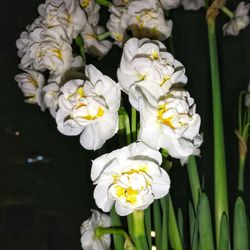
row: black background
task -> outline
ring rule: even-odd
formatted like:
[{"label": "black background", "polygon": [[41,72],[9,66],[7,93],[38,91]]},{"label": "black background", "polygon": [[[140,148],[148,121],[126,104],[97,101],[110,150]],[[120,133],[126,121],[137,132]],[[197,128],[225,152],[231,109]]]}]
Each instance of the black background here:
[{"label": "black background", "polygon": [[[23,96],[14,79],[15,74],[19,73],[18,66],[19,60],[15,42],[27,24],[31,24],[37,16],[36,7],[44,1],[34,0],[17,0],[15,1],[5,1],[1,4],[0,75],[0,200],[0,249],[13,250],[17,249],[34,250],[80,249],[80,237],[79,228],[83,220],[90,215],[89,209],[95,206],[92,196],[93,187],[89,177],[91,162],[97,155],[108,150],[112,144],[112,139],[107,146],[98,152],[86,151],[80,146],[78,137],[66,137],[57,131],[55,120],[46,112],[42,112],[37,106],[25,104]],[[197,110],[202,118],[201,130],[204,134],[204,141],[201,156],[198,160],[200,173],[212,204],[213,184],[213,154],[211,93],[206,22],[204,18],[205,13],[204,9],[195,12],[191,11],[185,11],[181,8],[171,12],[171,17],[174,22],[174,28],[173,33],[176,56],[184,65],[189,79],[187,88],[195,99],[197,104]],[[234,132],[237,125],[237,118],[238,96],[240,91],[247,88],[250,77],[250,28],[243,30],[238,37],[222,37],[222,25],[228,19],[221,14],[218,21],[218,45],[221,75],[222,95],[228,172],[229,196],[232,204],[236,196],[238,155],[237,148],[237,142]],[[174,162],[174,166],[170,171],[172,185],[171,190],[174,201],[175,207],[182,207],[185,215],[187,211],[187,205],[189,189],[185,166],[181,167],[178,162]],[[100,61],[89,58],[88,62],[94,64],[106,74],[116,80],[116,70],[119,64],[121,50],[114,46],[112,51]],[[42,154],[46,159],[41,163],[28,164],[26,159],[35,157]],[[249,160],[246,167],[246,190],[250,190]],[[235,0],[230,0],[227,5],[233,9],[239,1]],[[249,193],[246,191],[246,202],[250,201]]]}]

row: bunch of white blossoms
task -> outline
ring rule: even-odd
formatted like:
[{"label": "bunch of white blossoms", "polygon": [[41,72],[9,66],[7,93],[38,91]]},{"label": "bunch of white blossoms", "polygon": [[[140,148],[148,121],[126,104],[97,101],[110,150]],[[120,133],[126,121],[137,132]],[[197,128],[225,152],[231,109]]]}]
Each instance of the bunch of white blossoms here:
[{"label": "bunch of white blossoms", "polygon": [[184,163],[190,155],[199,155],[199,147],[202,142],[202,137],[199,133],[200,121],[200,116],[196,114],[194,101],[190,96],[188,92],[182,88],[186,84],[187,80],[184,67],[179,61],[175,60],[171,54],[167,52],[165,45],[157,41],[152,41],[148,39],[139,40],[133,37],[125,44],[121,61],[117,74],[119,83],[123,91],[128,94],[131,105],[140,112],[140,130],[138,139],[157,151],[161,148],[167,149],[169,153],[172,157],[180,159]]},{"label": "bunch of white blossoms", "polygon": [[[25,72],[15,76],[18,83],[29,103],[35,103],[39,105],[43,111],[47,107],[54,118],[58,108],[57,99],[61,86],[69,76],[65,77],[69,72],[79,68],[83,69],[84,63],[80,56],[74,56],[72,46],[73,41],[77,36],[81,36],[84,40],[85,51],[91,55],[100,57],[106,54],[111,47],[111,42],[105,40],[99,41],[96,35],[106,31],[102,27],[98,26],[100,6],[93,0],[48,0],[37,8],[40,16],[30,25],[26,27],[26,31],[22,32],[16,43],[18,50],[18,55],[21,59],[20,66]],[[42,75],[49,71],[48,80]]]}]

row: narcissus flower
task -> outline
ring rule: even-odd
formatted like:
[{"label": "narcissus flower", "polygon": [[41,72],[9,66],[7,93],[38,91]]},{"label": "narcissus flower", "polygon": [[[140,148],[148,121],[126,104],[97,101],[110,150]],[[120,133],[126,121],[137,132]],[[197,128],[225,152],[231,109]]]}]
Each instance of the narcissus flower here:
[{"label": "narcissus flower", "polygon": [[99,237],[97,237],[95,232],[98,227],[110,227],[111,225],[111,218],[107,215],[99,212],[99,211],[92,209],[92,217],[82,223],[80,230],[82,236],[81,237],[81,244],[83,249],[86,250],[108,250],[111,243],[111,239],[110,235],[106,234],[103,235]]},{"label": "narcissus flower", "polygon": [[81,32],[84,27],[86,23],[86,16],[84,12],[80,7],[78,0],[48,0],[43,4],[39,5],[38,11],[42,18],[41,23],[47,27],[62,26],[66,31],[70,39],[74,38]]},{"label": "narcissus flower", "polygon": [[140,140],[152,148],[158,150],[161,148],[165,148],[172,157],[180,159],[184,163],[188,156],[200,154],[198,148],[202,142],[202,137],[199,133],[200,123],[200,116],[196,114],[194,100],[192,99],[187,91],[180,89],[173,89],[158,101],[152,103],[148,103],[144,100],[141,100],[141,106],[140,111],[141,123],[139,137]]},{"label": "narcissus flower", "polygon": [[205,6],[205,0],[181,0],[181,4],[182,4],[184,9],[187,10],[196,10],[200,9],[200,8]]},{"label": "narcissus flower", "polygon": [[249,23],[249,18],[248,13],[250,8],[250,4],[245,4],[244,2],[240,2],[237,7],[234,13],[234,17],[227,23],[223,26],[223,29],[224,35],[231,35],[235,36],[239,35],[240,30],[241,30],[247,27]]},{"label": "narcissus flower", "polygon": [[85,11],[87,19],[87,23],[88,25],[92,25],[94,27],[98,24],[100,17],[100,16],[99,12],[101,7],[94,1],[96,0],[79,0],[79,3],[82,9]]},{"label": "narcissus flower", "polygon": [[32,104],[38,104],[41,108],[43,110],[45,109],[43,99],[43,87],[45,83],[45,79],[43,75],[39,72],[32,70],[26,69],[22,69],[27,72],[21,73],[15,76],[15,79],[18,83],[18,85],[21,89],[25,97],[25,102]]},{"label": "narcissus flower", "polygon": [[170,20],[165,20],[164,12],[157,0],[147,0],[139,1],[141,0],[136,0],[129,3],[127,8],[127,12],[121,17],[128,25],[128,29],[132,31],[134,37],[142,38],[147,37],[159,40],[161,41],[166,39],[170,36],[172,32],[173,22]]},{"label": "narcissus flower", "polygon": [[130,38],[124,46],[123,54],[121,60],[120,67],[117,72],[118,80],[123,91],[129,95],[130,103],[138,110],[139,108],[138,103],[139,99],[142,95],[148,98],[152,96],[156,99],[163,95],[174,85],[178,85],[178,86],[186,84],[187,79],[183,65],[172,56],[167,50],[164,44],[158,41],[154,41],[147,39],[138,40],[137,38]]},{"label": "narcissus flower", "polygon": [[117,84],[110,78],[104,75],[92,65],[85,66],[85,73],[87,80],[82,80],[78,79],[69,81],[63,85],[58,101],[59,106],[59,110],[57,111],[56,118],[58,130],[65,135],[77,135],[81,134],[80,142],[83,147],[87,149],[95,150],[101,147],[107,139],[111,138],[117,131],[118,127],[118,111],[120,104],[120,90]]},{"label": "narcissus flower", "polygon": [[121,216],[125,216],[136,210],[144,210],[156,199],[162,198],[164,196],[168,193],[170,185],[170,180],[168,175],[164,169],[160,168],[162,161],[162,157],[159,151],[154,150],[142,143],[132,143],[132,144],[104,155],[94,160],[92,164],[91,174],[91,178],[96,186],[94,192],[94,196],[97,206],[105,212],[109,212],[115,203],[116,212]]}]

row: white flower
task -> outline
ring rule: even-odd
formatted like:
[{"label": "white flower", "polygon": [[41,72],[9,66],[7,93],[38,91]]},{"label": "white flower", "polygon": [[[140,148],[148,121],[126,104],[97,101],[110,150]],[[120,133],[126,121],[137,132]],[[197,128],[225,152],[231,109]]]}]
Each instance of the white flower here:
[{"label": "white flower", "polygon": [[200,8],[205,6],[205,1],[203,0],[181,0],[181,4],[182,4],[184,9],[187,10],[196,10],[200,9]]},{"label": "white flower", "polygon": [[98,39],[98,35],[103,33],[106,31],[100,26],[96,26],[94,30],[93,26],[87,25],[85,29],[81,34],[82,38],[83,38],[84,42],[85,49],[87,53],[95,57],[99,57],[100,58],[107,54],[111,48],[112,47],[112,43],[110,41],[106,40],[99,41]]},{"label": "white flower", "polygon": [[86,81],[82,80],[72,80],[65,83],[61,90],[61,93],[58,101],[59,105],[59,109],[56,115],[57,127],[60,132],[66,135],[77,135],[81,134],[80,138],[80,142],[83,147],[87,149],[91,149],[95,150],[100,148],[104,144],[106,140],[112,137],[117,132],[118,126],[118,111],[120,104],[120,90],[117,84],[110,78],[104,75],[92,65],[85,66],[85,72],[87,79]]},{"label": "white flower", "polygon": [[161,5],[164,10],[168,10],[176,8],[180,5],[180,1],[182,0],[157,0],[159,1]]},{"label": "white flower", "polygon": [[165,45],[158,41],[152,41],[148,39],[143,39],[139,40],[136,38],[131,38],[124,46],[123,54],[121,60],[120,67],[117,72],[118,79],[119,83],[124,91],[129,94],[130,103],[138,110],[139,108],[138,103],[142,91],[144,96],[148,98],[152,96],[156,99],[163,95],[174,85],[182,85],[186,84],[187,80],[184,67],[179,61],[175,60],[171,54],[167,52]]},{"label": "white flower", "polygon": [[48,80],[48,85],[47,85],[43,87],[44,95],[44,101],[46,108],[48,108],[53,118],[54,117],[55,119],[58,106],[58,99],[60,88],[61,80],[61,76],[56,76],[58,77],[53,77]]},{"label": "white flower", "polygon": [[18,83],[18,85],[21,89],[25,97],[26,97],[25,102],[32,104],[38,104],[44,112],[44,110],[43,93],[42,88],[45,83],[45,79],[43,75],[39,72],[33,70],[23,69],[27,73],[22,73],[15,76],[15,79]]},{"label": "white flower", "polygon": [[128,25],[128,29],[132,31],[134,37],[142,38],[145,37],[153,38],[161,41],[167,39],[171,35],[173,24],[174,23],[170,20],[165,21],[164,12],[157,0],[136,0],[129,3],[127,11],[122,17],[123,21],[121,22],[126,22]]},{"label": "white flower", "polygon": [[127,6],[129,3],[130,2],[134,0],[113,0],[113,4],[116,6]]},{"label": "white flower", "polygon": [[115,42],[118,46],[122,46],[125,41],[126,41],[127,37],[126,31],[127,27],[127,22],[123,20],[122,16],[126,13],[127,9],[124,7],[117,7],[113,5],[111,5],[110,9],[109,7],[110,17],[107,23],[107,28],[110,32],[111,33],[111,37],[115,40]]},{"label": "white flower", "polygon": [[104,155],[94,160],[92,164],[91,175],[92,180],[96,186],[94,192],[94,198],[98,207],[102,209],[105,212],[110,211],[115,202],[116,213],[122,216],[126,216],[136,210],[144,210],[156,199],[162,198],[164,196],[168,193],[170,185],[170,180],[168,175],[165,170],[159,167],[162,162],[162,157],[159,151],[154,150],[142,143],[132,143],[132,144]]},{"label": "white flower", "polygon": [[42,23],[47,27],[61,26],[65,28],[68,35],[70,39],[74,38],[81,32],[84,27],[86,23],[86,16],[84,12],[80,7],[78,0],[47,0],[45,4],[41,4],[38,8],[38,12],[42,17],[41,23]]},{"label": "white flower", "polygon": [[180,89],[173,89],[156,103],[148,103],[142,99],[141,104],[140,112],[141,122],[139,139],[154,149],[158,150],[161,148],[166,148],[172,157],[180,159],[184,162],[188,156],[200,154],[198,148],[202,142],[202,138],[199,134],[200,122],[200,116],[196,114],[194,100],[192,99],[187,91]]},{"label": "white flower", "polygon": [[[32,64],[31,65],[34,69],[42,71],[49,70],[51,74],[56,75],[60,75],[64,73],[69,69],[71,68],[72,63],[74,59],[72,53],[72,49],[69,43],[68,43],[61,39],[56,41],[57,40],[51,40],[50,42],[49,38],[47,41],[32,44],[29,49],[29,55],[32,60]],[[25,65],[22,58],[21,62],[21,66],[28,66],[27,64]]]},{"label": "white flower", "polygon": [[245,97],[245,105],[248,109],[250,106],[250,83],[249,81],[248,88],[248,92]]},{"label": "white flower", "polygon": [[230,35],[237,36],[241,30],[247,27],[249,23],[249,19],[248,12],[250,8],[250,4],[245,4],[244,2],[240,2],[237,7],[234,13],[234,17],[227,23],[223,25],[223,29],[224,35]]},{"label": "white flower", "polygon": [[99,237],[96,236],[95,232],[98,227],[110,227],[111,225],[111,219],[108,215],[101,213],[96,210],[92,209],[92,217],[82,223],[80,230],[82,236],[81,237],[81,244],[83,249],[86,250],[108,250],[111,243],[111,239],[110,235],[106,234],[103,235]]},{"label": "white flower", "polygon": [[83,8],[86,13],[87,17],[87,22],[88,24],[93,26],[94,27],[98,24],[100,17],[99,10],[100,12],[100,5],[99,5],[94,1],[96,0],[79,0],[79,3],[82,8]]}]

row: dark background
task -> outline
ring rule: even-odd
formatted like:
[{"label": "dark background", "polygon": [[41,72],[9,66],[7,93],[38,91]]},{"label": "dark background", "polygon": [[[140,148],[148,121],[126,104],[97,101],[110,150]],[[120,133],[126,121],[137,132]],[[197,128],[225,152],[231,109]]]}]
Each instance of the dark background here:
[{"label": "dark background", "polygon": [[[80,237],[79,228],[83,220],[90,215],[89,209],[95,206],[92,196],[93,187],[89,177],[91,161],[99,154],[108,150],[112,140],[107,147],[98,152],[86,151],[80,146],[78,137],[67,137],[61,134],[57,130],[55,122],[48,112],[42,112],[37,106],[25,104],[23,95],[13,79],[18,70],[19,59],[16,55],[15,42],[27,24],[31,24],[37,16],[36,9],[41,0],[18,0],[14,1],[4,1],[1,6],[0,77],[0,177],[0,249],[7,250],[23,249],[28,250],[80,250]],[[185,12],[181,8],[170,13],[174,23],[174,29],[173,33],[176,56],[184,65],[189,79],[187,88],[195,99],[197,104],[197,109],[202,118],[201,130],[204,134],[204,141],[201,156],[198,160],[200,174],[212,204],[213,184],[213,158],[211,94],[207,36],[207,30],[204,17],[205,13],[204,9],[195,12],[191,11]],[[221,26],[228,19],[222,14],[219,19],[218,26],[218,43],[221,77],[226,149],[228,168],[229,196],[231,201],[235,201],[237,182],[237,168],[238,160],[237,143],[234,132],[237,125],[237,118],[238,96],[240,91],[247,88],[250,77],[250,28],[243,30],[238,37],[223,37]],[[188,191],[189,187],[186,172],[186,166],[182,167],[175,161],[174,166],[170,171],[172,183],[171,191],[176,207],[182,207],[184,215],[187,211]],[[93,63],[106,74],[116,79],[115,73],[118,66],[121,53],[120,48],[114,47],[110,53],[100,61],[89,59],[89,63]],[[249,160],[246,167],[246,191],[250,186]],[[27,163],[28,159],[32,159],[43,155],[44,161],[33,163]],[[228,0],[228,6],[234,9],[239,1],[235,0]],[[248,204],[250,200],[249,191],[245,197]]]}]

